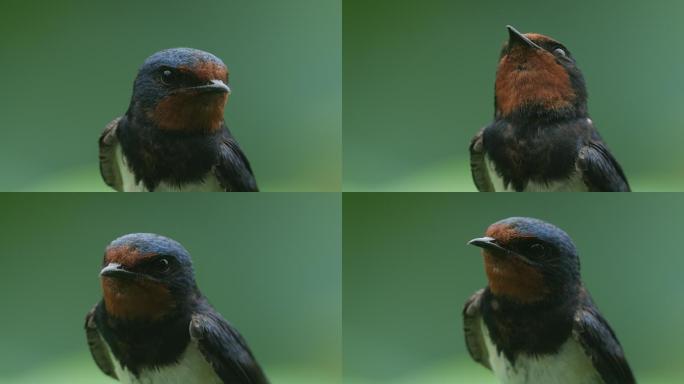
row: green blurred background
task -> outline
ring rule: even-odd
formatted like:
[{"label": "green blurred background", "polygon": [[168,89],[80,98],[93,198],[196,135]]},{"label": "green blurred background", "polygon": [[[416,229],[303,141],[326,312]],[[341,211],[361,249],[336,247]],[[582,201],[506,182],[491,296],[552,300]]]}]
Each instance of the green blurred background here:
[{"label": "green blurred background", "polygon": [[684,196],[677,194],[598,195],[594,194],[517,194],[513,195],[455,194],[355,194],[343,195],[343,329],[344,378],[346,384],[398,384],[497,383],[494,375],[471,360],[466,352],[462,332],[461,310],[466,299],[486,283],[480,251],[465,242],[481,235],[492,222],[511,216],[532,216],[555,223],[572,237],[580,253],[584,281],[600,309],[617,333],[639,382],[649,384],[684,383],[681,348],[684,343],[684,305],[682,301],[684,260],[681,256],[681,229],[677,222],[684,214]]},{"label": "green blurred background", "polygon": [[455,1],[449,0],[345,0],[343,11],[343,48],[344,190],[352,191],[474,191],[468,168],[467,147],[473,135],[492,120],[494,81],[500,48],[508,36],[505,27],[509,23],[524,32],[537,32],[552,36],[568,46],[585,75],[590,96],[589,111],[600,132],[623,167],[635,191],[684,191],[684,152],[680,149],[684,138],[684,114],[681,107],[684,103],[681,38],[684,34],[684,2],[672,0],[649,2],[638,0]]},{"label": "green blurred background", "polygon": [[189,2],[180,0],[150,1],[68,1],[3,0],[0,15],[0,82],[2,86],[0,99],[0,191],[96,191],[108,189],[100,180],[97,159],[97,140],[104,126],[127,109],[136,73],[146,57],[164,48],[187,46],[212,52],[223,60],[229,68],[233,93],[225,112],[227,122],[251,161],[261,189],[267,191],[339,191],[341,187],[341,0],[200,0]]},{"label": "green blurred background", "polygon": [[255,354],[274,384],[310,384],[341,383],[341,199],[339,194],[244,194],[227,199],[217,194],[183,194],[161,195],[143,194],[3,194],[0,198],[0,242],[2,246],[0,276],[0,302],[2,306],[0,323],[0,384],[115,383],[98,370],[89,354],[83,329],[84,316],[101,297],[98,275],[105,246],[116,237],[131,232],[156,232],[180,241],[193,257],[198,284],[215,308],[234,324],[247,339]]}]

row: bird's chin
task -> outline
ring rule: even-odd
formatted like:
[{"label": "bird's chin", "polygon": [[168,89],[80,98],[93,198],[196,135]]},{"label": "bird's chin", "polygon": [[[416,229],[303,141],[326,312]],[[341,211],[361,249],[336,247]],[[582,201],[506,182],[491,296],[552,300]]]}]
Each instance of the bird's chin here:
[{"label": "bird's chin", "polygon": [[175,302],[172,297],[168,287],[161,283],[146,279],[136,280],[123,280],[114,278],[104,277],[102,279],[103,298],[107,312],[112,316],[119,318],[132,320],[135,319],[144,319],[153,320],[164,316],[175,306]]},{"label": "bird's chin", "polygon": [[228,93],[202,93],[198,94],[190,93],[182,93],[178,92],[168,96],[160,101],[151,114],[153,119],[158,127],[165,130],[178,131],[198,130],[212,132],[219,130],[222,127],[224,108],[228,98]]}]

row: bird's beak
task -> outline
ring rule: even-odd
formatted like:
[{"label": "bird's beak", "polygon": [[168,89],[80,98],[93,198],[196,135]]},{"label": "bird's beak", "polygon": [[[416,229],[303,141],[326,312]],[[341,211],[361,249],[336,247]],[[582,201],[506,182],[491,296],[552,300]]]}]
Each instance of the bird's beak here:
[{"label": "bird's beak", "polygon": [[501,252],[510,252],[498,244],[494,238],[490,237],[482,237],[473,239],[468,242],[469,245],[473,245],[481,248],[489,250],[493,250]]},{"label": "bird's beak", "polygon": [[185,89],[189,90],[204,93],[223,93],[230,94],[231,91],[230,87],[220,80],[211,80],[209,84],[188,88]]},{"label": "bird's beak", "polygon": [[110,263],[100,271],[100,277],[131,277],[136,276],[136,274],[125,269],[121,264],[115,263]]},{"label": "bird's beak", "polygon": [[537,49],[542,49],[540,46],[533,42],[523,34],[518,31],[512,26],[508,25],[507,28],[509,32],[509,47],[513,47],[515,45],[523,45],[521,46]]},{"label": "bird's beak", "polygon": [[539,264],[518,253],[503,247],[497,243],[495,238],[489,237],[482,237],[473,239],[468,242],[469,245],[473,245],[487,250],[496,251],[491,254],[499,256],[505,256],[517,258],[528,264],[535,266]]}]

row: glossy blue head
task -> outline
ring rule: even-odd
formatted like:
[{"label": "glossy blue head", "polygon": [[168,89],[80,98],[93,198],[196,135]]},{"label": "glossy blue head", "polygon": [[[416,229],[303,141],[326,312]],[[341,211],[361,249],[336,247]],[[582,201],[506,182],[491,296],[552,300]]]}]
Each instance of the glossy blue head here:
[{"label": "glossy blue head", "polygon": [[111,242],[105,252],[102,268],[100,273],[106,310],[113,316],[128,319],[154,320],[161,318],[178,309],[191,300],[198,291],[195,281],[190,255],[182,245],[172,239],[159,235],[147,233],[135,233],[120,237]]},{"label": "glossy blue head", "polygon": [[223,110],[230,93],[228,85],[228,71],[224,63],[217,57],[210,53],[190,48],[174,48],[158,52],[146,59],[135,80],[129,112],[129,118],[147,119],[160,129],[175,130],[216,130],[223,120]]},{"label": "glossy blue head", "polygon": [[482,248],[490,288],[494,293],[512,297],[518,300],[527,302],[543,300],[549,296],[573,292],[580,286],[580,266],[576,248],[569,236],[562,230],[553,225],[538,219],[522,217],[513,217],[496,222],[488,228],[484,237],[471,240],[471,244]]}]

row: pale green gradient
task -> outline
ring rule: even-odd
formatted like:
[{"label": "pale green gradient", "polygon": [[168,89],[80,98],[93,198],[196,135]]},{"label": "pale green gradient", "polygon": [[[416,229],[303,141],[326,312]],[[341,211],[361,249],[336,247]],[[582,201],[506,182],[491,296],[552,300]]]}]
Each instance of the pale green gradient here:
[{"label": "pale green gradient", "polygon": [[564,43],[573,54],[587,81],[590,115],[636,191],[684,191],[684,114],[681,107],[684,103],[681,38],[684,34],[684,3],[673,0],[647,2],[636,0],[577,1],[558,0],[484,1],[345,0],[343,12],[343,45],[344,191],[474,191],[468,171],[468,146],[472,137],[493,119],[494,80],[500,49],[508,35],[505,26],[510,24],[522,31],[546,34]]},{"label": "pale green gradient", "polygon": [[97,140],[104,126],[127,109],[136,72],[147,56],[162,49],[185,46],[206,50],[220,57],[229,68],[232,94],[225,113],[226,121],[252,163],[259,185],[263,191],[340,191],[341,184],[341,0],[270,0],[242,1],[232,0],[98,1],[67,0],[58,2],[3,0],[0,16],[0,85],[0,191],[92,191],[107,190],[98,173]]},{"label": "pale green gradient", "polygon": [[83,329],[85,315],[101,296],[98,276],[105,247],[114,237],[133,232],[156,232],[178,240],[192,255],[198,284],[213,306],[243,334],[273,383],[339,383],[341,376],[341,203],[339,194],[316,193],[304,194],[234,194],[228,200],[224,194],[73,194],[0,194],[0,245],[0,300],[3,314],[0,318],[0,383],[108,382],[90,359]]},{"label": "pale green gradient", "polygon": [[684,197],[680,194],[480,194],[408,193],[345,193],[343,200],[343,346],[345,384],[369,384],[496,383],[494,376],[469,358],[463,338],[461,310],[467,298],[486,284],[480,251],[466,242],[481,235],[492,222],[511,216],[530,216],[546,220],[564,229],[573,239],[579,249],[583,280],[602,312],[615,330],[640,383],[675,383],[684,381],[684,369],[681,364],[684,314],[682,269],[680,217],[684,217]]}]

